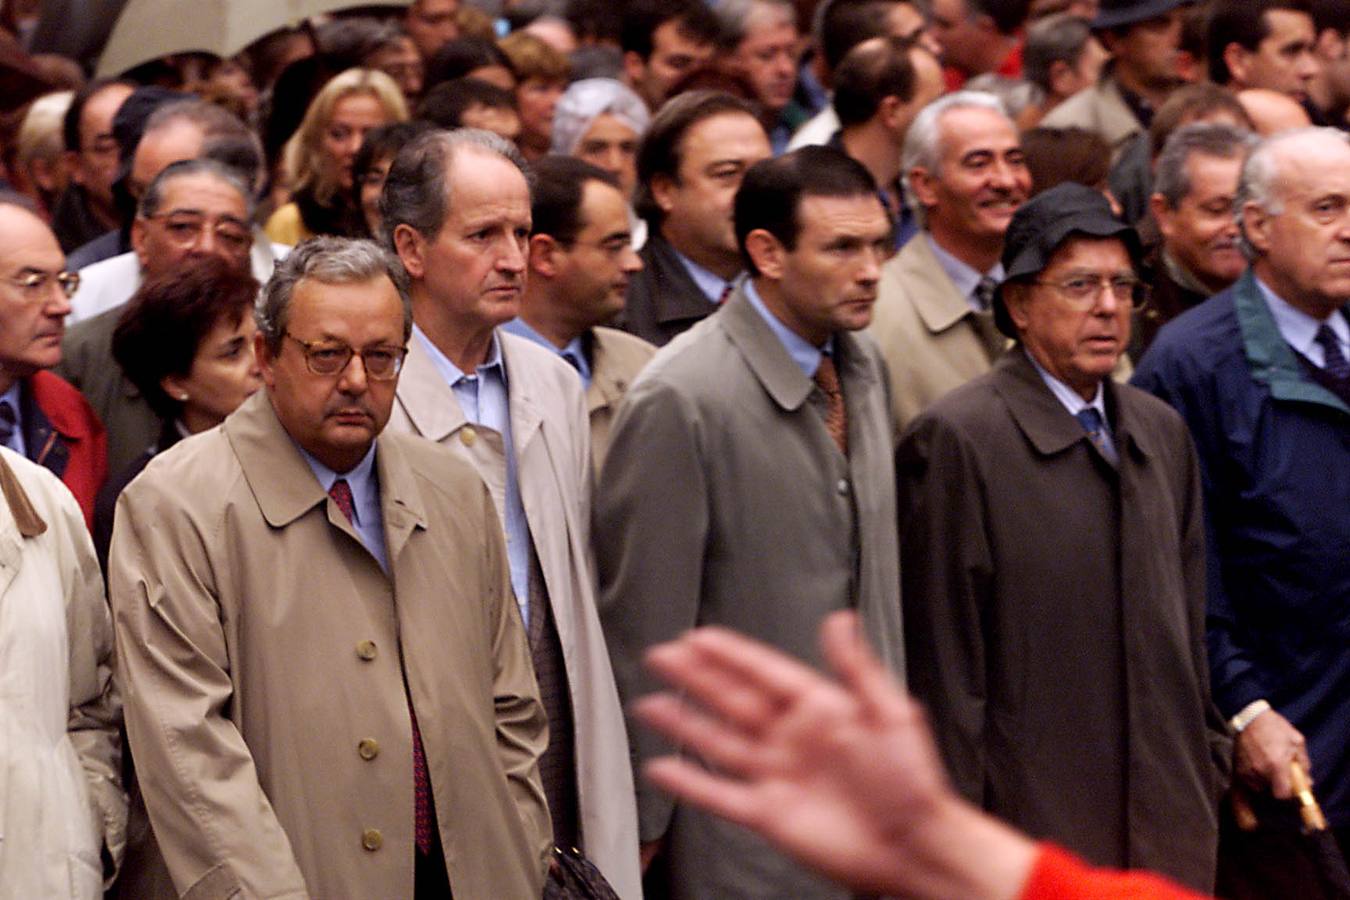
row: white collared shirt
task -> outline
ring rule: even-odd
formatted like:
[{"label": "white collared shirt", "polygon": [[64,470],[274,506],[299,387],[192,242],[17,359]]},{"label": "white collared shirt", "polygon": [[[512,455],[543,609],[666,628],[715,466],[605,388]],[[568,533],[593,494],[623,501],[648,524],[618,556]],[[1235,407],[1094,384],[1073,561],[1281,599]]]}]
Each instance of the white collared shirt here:
[{"label": "white collared shirt", "polygon": [[1338,311],[1325,320],[1320,320],[1293,306],[1273,292],[1261,279],[1257,278],[1256,282],[1279,331],[1284,340],[1296,351],[1319,368],[1326,368],[1325,350],[1315,339],[1320,326],[1326,323],[1335,335],[1345,357],[1350,359],[1350,325]]}]

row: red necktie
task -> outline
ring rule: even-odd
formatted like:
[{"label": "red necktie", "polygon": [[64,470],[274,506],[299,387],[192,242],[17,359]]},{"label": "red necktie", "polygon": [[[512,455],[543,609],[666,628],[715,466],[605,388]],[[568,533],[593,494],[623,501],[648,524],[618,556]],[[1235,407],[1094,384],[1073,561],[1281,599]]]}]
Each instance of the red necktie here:
[{"label": "red necktie", "polygon": [[843,454],[848,455],[847,439],[847,424],[846,409],[836,368],[830,356],[823,354],[813,380],[827,400],[825,422],[827,429]]},{"label": "red necktie", "polygon": [[[413,740],[413,759],[415,806],[415,841],[418,852],[425,855],[431,853],[432,837],[431,790],[423,746],[415,712],[409,698],[409,709],[411,720]],[[354,524],[354,497],[346,479],[337,479],[327,493],[350,523]]]}]

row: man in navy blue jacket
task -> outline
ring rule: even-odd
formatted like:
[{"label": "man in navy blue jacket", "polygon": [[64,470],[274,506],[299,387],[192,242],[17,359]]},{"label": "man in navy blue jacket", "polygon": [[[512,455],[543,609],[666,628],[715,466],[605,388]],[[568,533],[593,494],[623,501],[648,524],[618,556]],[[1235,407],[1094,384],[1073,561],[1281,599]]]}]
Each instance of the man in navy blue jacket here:
[{"label": "man in navy blue jacket", "polygon": [[1350,848],[1350,543],[1350,211],[1350,137],[1330,129],[1305,129],[1276,135],[1255,148],[1243,168],[1237,210],[1252,267],[1235,285],[1167,325],[1138,366],[1134,382],[1172,404],[1189,423],[1200,455],[1205,491],[1209,562],[1208,641],[1214,698],[1236,732],[1236,771],[1248,785],[1282,798],[1290,796],[1290,761],[1311,762],[1316,792],[1344,850]]}]

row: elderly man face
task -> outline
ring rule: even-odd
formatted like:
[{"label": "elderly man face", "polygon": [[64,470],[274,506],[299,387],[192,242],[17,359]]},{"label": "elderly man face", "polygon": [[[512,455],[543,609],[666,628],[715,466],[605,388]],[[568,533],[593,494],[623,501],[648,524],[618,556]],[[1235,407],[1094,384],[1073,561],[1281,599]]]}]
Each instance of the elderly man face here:
[{"label": "elderly man face", "polygon": [[1186,158],[1185,169],[1189,190],[1173,208],[1160,194],[1155,196],[1152,208],[1167,250],[1184,268],[1212,290],[1221,290],[1237,279],[1247,266],[1238,244],[1238,229],[1233,213],[1238,180],[1242,163],[1242,156],[1223,157],[1194,151]]},{"label": "elderly man face", "polygon": [[466,145],[453,151],[446,171],[446,216],[436,235],[423,235],[405,223],[398,226],[393,237],[406,270],[436,308],[436,315],[471,331],[494,327],[517,316],[524,283],[532,218],[529,188],[522,173],[508,160],[488,150]]},{"label": "elderly man face", "polygon": [[6,390],[17,379],[54,366],[60,362],[65,317],[71,310],[69,298],[57,276],[63,271],[65,259],[52,232],[37,216],[18,206],[5,204],[0,206],[0,390]]},{"label": "elderly man face", "polygon": [[799,52],[799,36],[791,9],[776,5],[757,4],[748,17],[745,36],[730,56],[730,60],[745,76],[755,91],[756,99],[770,112],[777,113],[786,107],[791,100],[796,87]]},{"label": "elderly man face", "polygon": [[[368,367],[371,357],[403,356],[404,316],[402,302],[393,283],[383,275],[367,282],[328,284],[305,278],[295,286],[280,346],[273,352],[260,335],[256,342],[259,365],[273,406],[283,427],[300,446],[336,472],[346,472],[360,462],[390,417],[398,377],[372,378]],[[317,374],[315,369],[326,370],[322,361],[326,356],[354,352],[345,366],[335,374]]]},{"label": "elderly man face", "polygon": [[1095,396],[1098,384],[1111,373],[1129,340],[1132,308],[1131,287],[1137,284],[1129,252],[1121,239],[1072,237],[1058,247],[1045,268],[1030,282],[1004,285],[1003,298],[1022,345],[1045,370],[1089,401]]},{"label": "elderly man face", "polygon": [[631,197],[637,183],[636,159],[640,136],[636,130],[622,119],[610,113],[603,113],[593,120],[579,139],[572,155],[613,175],[618,179],[627,197]]},{"label": "elderly man face", "polygon": [[1269,178],[1271,194],[1265,207],[1256,202],[1246,202],[1241,212],[1244,233],[1255,251],[1254,272],[1285,301],[1318,318],[1325,318],[1350,301],[1350,146],[1342,135],[1325,130],[1292,134],[1267,150],[1274,177]]},{"label": "elderly man face", "polygon": [[146,275],[153,276],[169,271],[187,259],[208,256],[216,256],[237,267],[247,267],[252,243],[246,200],[232,184],[210,173],[197,172],[169,178],[161,186],[162,195],[158,210],[150,217],[137,216],[133,223],[131,235],[132,246]]}]

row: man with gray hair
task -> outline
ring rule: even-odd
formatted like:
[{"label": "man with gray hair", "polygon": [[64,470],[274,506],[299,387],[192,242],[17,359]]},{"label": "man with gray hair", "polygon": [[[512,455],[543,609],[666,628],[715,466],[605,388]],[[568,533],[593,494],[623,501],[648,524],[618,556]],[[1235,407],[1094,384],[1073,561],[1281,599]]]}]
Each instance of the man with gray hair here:
[{"label": "man with gray hair", "polygon": [[1056,14],[1036,21],[1028,27],[1023,52],[1023,75],[1035,89],[1037,96],[1018,116],[1018,124],[1024,130],[1036,126],[1045,115],[1073,95],[1095,83],[1109,54],[1092,33],[1087,20],[1068,14]]},{"label": "man with gray hair", "polygon": [[[1322,808],[1344,851],[1350,849],[1350,650],[1345,614],[1350,604],[1350,380],[1350,138],[1334,129],[1302,129],[1267,138],[1252,151],[1242,169],[1236,209],[1251,265],[1236,284],[1165,326],[1140,364],[1134,382],[1172,404],[1186,419],[1197,447],[1205,492],[1208,570],[1208,653],[1214,699],[1236,733],[1236,775],[1263,796],[1291,797],[1291,762],[1309,766]],[[1261,822],[1291,824],[1273,803],[1256,804]]]},{"label": "man with gray hair", "polygon": [[68,335],[59,373],[84,394],[107,428],[110,472],[118,473],[157,441],[163,423],[136,388],[124,376],[111,355],[112,336],[127,301],[145,278],[166,273],[187,260],[213,255],[242,270],[247,268],[253,239],[250,226],[252,206],[250,190],[234,170],[210,159],[189,159],[170,164],[153,179],[143,193],[132,231],[134,268],[128,272],[129,282],[115,286],[82,286],[72,302],[73,307],[92,290],[95,303],[111,303],[106,310],[73,326]]},{"label": "man with gray hair", "polygon": [[498,327],[519,315],[531,225],[531,196],[522,158],[514,146],[488,131],[429,132],[402,148],[389,169],[381,199],[384,237],[409,274],[414,326],[405,370],[398,389],[390,426],[439,442],[471,465],[489,487],[505,538],[511,585],[527,631],[533,663],[549,724],[549,744],[540,764],[557,846],[581,848],[625,898],[641,897],[636,812],[623,715],[597,613],[590,534],[591,470],[587,407],[578,373],[556,353]]},{"label": "man with gray hair", "polygon": [[1139,313],[1132,352],[1135,359],[1142,354],[1163,325],[1235,282],[1247,266],[1239,244],[1239,232],[1234,209],[1240,171],[1246,154],[1257,139],[1247,130],[1226,124],[1197,123],[1181,127],[1168,138],[1156,162],[1150,208],[1162,239],[1144,265],[1152,272],[1150,304]]},{"label": "man with gray hair", "polygon": [[871,330],[888,364],[897,431],[938,397],[986,371],[1007,344],[995,325],[990,304],[994,288],[1003,278],[1000,257],[1004,234],[1013,214],[1027,198],[1031,185],[1015,126],[994,96],[976,92],[960,92],[940,98],[923,109],[909,127],[903,148],[901,173],[912,208],[924,229],[883,267]]},{"label": "man with gray hair", "polygon": [[626,197],[631,200],[637,183],[636,161],[638,146],[650,123],[651,117],[642,99],[630,88],[618,80],[607,78],[590,78],[572,83],[558,101],[553,118],[552,153],[574,156],[613,174],[619,181]]},{"label": "man with gray hair", "polygon": [[548,815],[536,768],[547,728],[506,572],[506,554],[490,495],[470,466],[424,442],[382,432],[390,414],[412,324],[404,273],[372,242],[321,238],[307,242],[279,266],[260,303],[255,347],[265,386],[216,428],[157,455],[119,499],[110,557],[110,588],[130,739],[151,824],[178,894],[208,897],[251,896],[472,897],[537,897],[541,892],[550,849]]},{"label": "man with gray hair", "polygon": [[717,43],[720,58],[734,71],[743,76],[754,92],[754,97],[774,124],[768,131],[774,153],[778,154],[784,151],[794,130],[806,121],[806,112],[793,101],[798,79],[799,36],[796,21],[796,10],[791,0],[723,0],[714,8],[723,29]]}]

